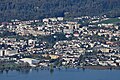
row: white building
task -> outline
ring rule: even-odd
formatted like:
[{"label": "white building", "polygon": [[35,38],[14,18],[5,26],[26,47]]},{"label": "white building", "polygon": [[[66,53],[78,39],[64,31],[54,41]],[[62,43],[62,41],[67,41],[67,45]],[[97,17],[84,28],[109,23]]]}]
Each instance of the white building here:
[{"label": "white building", "polygon": [[39,60],[34,59],[30,58],[22,58],[24,59],[20,59],[20,61],[25,63],[29,63],[30,66],[35,67],[37,63],[38,65],[39,61]]},{"label": "white building", "polygon": [[1,49],[0,52],[0,56],[12,56],[18,54],[18,50],[7,50]]},{"label": "white building", "polygon": [[35,44],[35,40],[30,39],[29,41],[28,39],[28,44],[31,45],[31,44]]}]

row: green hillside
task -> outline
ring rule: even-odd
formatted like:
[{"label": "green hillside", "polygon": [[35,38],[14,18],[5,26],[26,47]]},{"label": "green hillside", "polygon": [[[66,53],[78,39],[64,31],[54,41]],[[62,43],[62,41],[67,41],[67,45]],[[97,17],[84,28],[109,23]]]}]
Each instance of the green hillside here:
[{"label": "green hillside", "polygon": [[98,15],[102,15],[106,14],[108,16],[113,17],[120,16],[120,4],[119,0],[0,0],[0,21],[7,21],[13,19],[27,20],[32,19],[40,19],[46,17],[55,17],[59,16],[74,17],[85,15],[89,15],[91,16]]}]

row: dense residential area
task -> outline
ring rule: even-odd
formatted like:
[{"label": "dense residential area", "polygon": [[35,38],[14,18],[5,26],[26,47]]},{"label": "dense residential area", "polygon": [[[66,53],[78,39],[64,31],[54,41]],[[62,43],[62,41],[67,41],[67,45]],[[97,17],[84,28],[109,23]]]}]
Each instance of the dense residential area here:
[{"label": "dense residential area", "polygon": [[89,17],[91,16],[85,16],[67,19],[63,17],[43,18],[45,19],[39,20],[33,20],[23,21],[15,19],[16,20],[12,20],[9,22],[2,22],[0,25],[0,69],[12,69],[30,67],[51,68],[83,68],[111,69],[119,69],[120,67],[120,17],[113,18],[109,18],[105,15],[100,17],[98,16]]}]

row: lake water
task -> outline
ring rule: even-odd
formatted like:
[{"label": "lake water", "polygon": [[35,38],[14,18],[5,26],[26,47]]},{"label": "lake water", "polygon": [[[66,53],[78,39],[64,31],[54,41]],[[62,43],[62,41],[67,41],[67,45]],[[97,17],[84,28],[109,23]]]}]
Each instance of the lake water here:
[{"label": "lake water", "polygon": [[1,73],[0,71],[0,80],[120,80],[120,70],[90,70],[74,69],[65,69],[63,70],[54,70],[54,72],[50,72],[49,70],[31,70],[15,71],[9,71],[7,74],[5,71]]}]

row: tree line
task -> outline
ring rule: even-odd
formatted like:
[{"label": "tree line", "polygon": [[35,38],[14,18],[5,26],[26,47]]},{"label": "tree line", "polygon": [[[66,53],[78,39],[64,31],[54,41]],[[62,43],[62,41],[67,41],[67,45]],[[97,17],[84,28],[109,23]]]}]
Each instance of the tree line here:
[{"label": "tree line", "polygon": [[5,21],[10,21],[12,19],[26,20],[37,19],[41,19],[47,17],[56,17],[61,16],[66,17],[75,17],[87,15],[91,16],[102,15],[106,14],[107,16],[111,17],[115,17],[120,16],[120,4],[119,0],[0,0],[0,22]]}]

